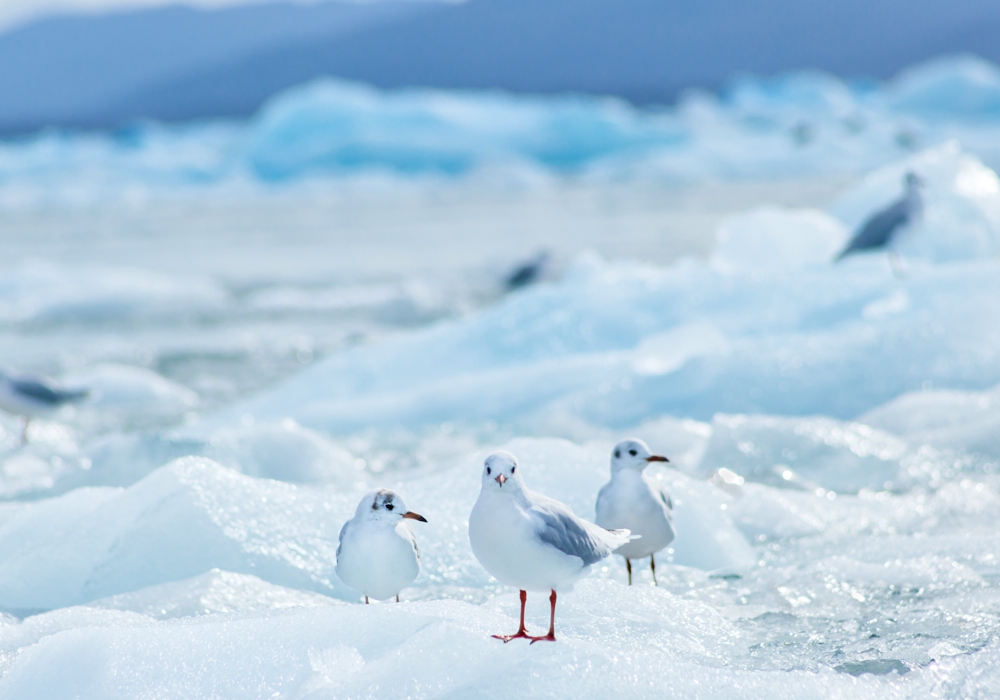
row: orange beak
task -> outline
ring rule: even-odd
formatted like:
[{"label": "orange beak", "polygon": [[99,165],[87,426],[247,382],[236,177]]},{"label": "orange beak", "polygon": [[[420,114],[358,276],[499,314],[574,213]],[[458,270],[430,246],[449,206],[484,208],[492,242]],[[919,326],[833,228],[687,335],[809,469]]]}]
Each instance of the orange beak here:
[{"label": "orange beak", "polygon": [[648,462],[669,462],[669,460],[665,457],[657,455],[652,455],[645,460]]},{"label": "orange beak", "polygon": [[410,511],[402,515],[403,518],[415,520],[421,522],[428,522],[422,515],[414,512]]},{"label": "orange beak", "polygon": [[499,474],[496,478],[497,483],[502,487],[503,485],[507,480],[507,479],[503,474]]}]

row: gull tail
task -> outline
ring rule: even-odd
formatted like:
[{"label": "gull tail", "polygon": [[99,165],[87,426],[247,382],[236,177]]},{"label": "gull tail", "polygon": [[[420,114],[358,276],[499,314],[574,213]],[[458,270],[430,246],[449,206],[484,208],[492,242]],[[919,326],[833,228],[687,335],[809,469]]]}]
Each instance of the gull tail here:
[{"label": "gull tail", "polygon": [[605,539],[608,545],[614,550],[632,540],[640,539],[641,536],[632,534],[630,530],[626,529],[607,530],[602,528],[606,535]]}]

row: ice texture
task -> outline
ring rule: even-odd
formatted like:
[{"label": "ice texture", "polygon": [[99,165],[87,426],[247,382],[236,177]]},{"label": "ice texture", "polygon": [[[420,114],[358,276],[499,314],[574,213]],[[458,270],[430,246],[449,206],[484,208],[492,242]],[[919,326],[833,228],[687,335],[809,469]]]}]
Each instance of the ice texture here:
[{"label": "ice texture", "polygon": [[495,92],[449,92],[421,89],[384,91],[328,78],[294,88],[271,99],[252,120],[242,123],[224,121],[174,126],[137,124],[110,133],[43,132],[26,140],[0,144],[0,206],[84,205],[109,199],[130,207],[147,200],[151,193],[197,190],[212,185],[241,193],[257,185],[321,177],[416,178],[453,178],[482,173],[523,185],[549,181],[569,172],[602,182],[650,178],[670,182],[700,182],[721,178],[778,178],[825,173],[860,174],[915,150],[958,139],[994,167],[1000,167],[997,117],[1000,70],[975,57],[946,57],[916,66],[884,85],[855,85],[815,71],[776,77],[743,77],[717,96],[696,92],[684,96],[674,108],[639,110],[617,99],[586,96],[525,97]]},{"label": "ice texture", "polygon": [[[737,80],[718,95],[689,94],[671,109],[642,110],[614,100],[421,90],[379,91],[337,81],[319,81],[278,96],[249,122],[133,126],[108,134],[47,133],[0,145],[0,206],[13,223],[0,232],[8,256],[0,262],[0,359],[92,389],[88,400],[31,423],[22,446],[18,417],[0,414],[0,699],[63,698],[643,697],[740,698],[993,698],[1000,695],[1000,475],[1000,196],[996,67],[967,56],[918,66],[885,85],[856,85],[813,73]],[[489,636],[517,629],[518,594],[491,579],[472,554],[466,531],[485,455],[502,448],[517,454],[528,485],[591,519],[614,443],[632,435],[672,460],[646,468],[672,495],[677,538],[657,558],[657,588],[647,560],[635,561],[631,588],[622,559],[612,555],[559,599],[555,644],[503,644]],[[428,520],[414,529],[422,552],[422,572],[397,603],[367,605],[335,575],[337,535],[365,491],[391,487]],[[902,178],[912,170],[926,180],[925,215],[899,239],[900,269],[881,250],[831,262],[864,219],[902,194]],[[558,230],[566,257],[552,276],[507,295],[499,288],[505,269],[538,253],[532,234]],[[689,235],[697,217],[644,204],[665,199],[711,208],[714,238],[654,260],[655,244]],[[549,601],[530,595],[528,629],[545,631]],[[603,256],[583,249],[584,227],[607,230]],[[797,196],[816,184],[825,195],[802,205]],[[150,233],[152,217],[167,218],[163,240]],[[719,199],[735,193],[750,202],[745,208]],[[362,208],[388,210],[383,218],[360,216]],[[104,242],[105,217],[119,229]]]}]

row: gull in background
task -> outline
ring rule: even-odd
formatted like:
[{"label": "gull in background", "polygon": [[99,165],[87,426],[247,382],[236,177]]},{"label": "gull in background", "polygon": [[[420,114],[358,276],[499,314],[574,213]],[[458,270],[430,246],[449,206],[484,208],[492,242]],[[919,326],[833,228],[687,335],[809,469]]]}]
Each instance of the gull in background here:
[{"label": "gull in background", "polygon": [[46,417],[54,413],[63,406],[81,401],[89,396],[89,389],[71,389],[63,387],[51,379],[36,375],[18,374],[8,370],[0,370],[0,410],[22,418],[21,443],[26,443],[28,427],[33,418]]},{"label": "gull in background", "polygon": [[923,198],[921,192],[925,182],[916,173],[908,172],[903,181],[905,192],[902,197],[886,207],[870,216],[844,249],[839,253],[833,262],[838,262],[848,255],[887,248],[894,273],[899,274],[899,258],[893,247],[893,242],[898,239],[900,233],[919,219],[923,212]]},{"label": "gull in background", "polygon": [[631,560],[649,556],[654,585],[658,585],[656,577],[655,553],[667,547],[675,537],[672,519],[673,501],[663,486],[648,478],[642,471],[652,462],[669,463],[666,457],[652,454],[647,445],[639,439],[627,439],[615,445],[611,457],[611,479],[599,492],[596,504],[596,523],[607,529],[624,528],[641,537],[619,546],[614,552],[626,559],[629,585],[633,584]]},{"label": "gull in background", "polygon": [[384,600],[394,597],[399,603],[399,592],[415,580],[420,570],[420,549],[408,520],[427,522],[423,516],[409,510],[400,496],[391,490],[381,489],[366,494],[361,500],[352,519],[346,522],[340,531],[336,571],[343,582],[363,594],[367,605],[370,598]]},{"label": "gull in background", "polygon": [[[506,642],[518,638],[540,641],[555,641],[554,625],[557,591],[569,589],[575,582],[589,572],[591,565],[609,556],[613,550],[631,539],[628,530],[610,531],[579,518],[564,504],[530,490],[525,486],[515,456],[500,450],[485,459],[482,477],[482,488],[469,520],[469,535],[473,553],[488,572],[502,583],[520,589],[520,627],[514,635],[492,635]],[[550,591],[550,626],[547,636],[530,636],[523,621],[528,590],[535,591]]]}]

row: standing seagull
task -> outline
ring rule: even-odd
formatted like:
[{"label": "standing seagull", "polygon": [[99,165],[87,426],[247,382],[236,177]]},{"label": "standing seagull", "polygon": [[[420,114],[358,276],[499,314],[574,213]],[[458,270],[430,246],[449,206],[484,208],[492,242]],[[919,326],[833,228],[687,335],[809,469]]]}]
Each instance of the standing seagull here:
[{"label": "standing seagull", "polygon": [[641,538],[624,544],[614,551],[625,558],[630,586],[632,582],[631,559],[650,557],[654,583],[658,585],[656,578],[655,553],[663,549],[673,541],[675,534],[672,522],[672,499],[665,489],[645,476],[642,471],[652,462],[670,462],[667,458],[652,454],[644,442],[634,438],[617,443],[611,455],[611,479],[599,492],[596,505],[596,523],[605,528],[627,528]]},{"label": "standing seagull", "polygon": [[26,443],[28,426],[32,418],[48,416],[63,406],[83,400],[90,394],[88,389],[68,389],[60,386],[52,380],[44,377],[29,375],[21,375],[6,371],[0,370],[0,410],[22,417],[21,443]]},{"label": "standing seagull", "polygon": [[839,253],[834,262],[840,261],[846,256],[856,253],[887,248],[894,271],[898,272],[898,257],[891,245],[901,231],[921,217],[923,210],[923,199],[921,193],[924,182],[916,173],[908,172],[904,179],[905,194],[899,199],[871,216],[857,232],[844,250]]},{"label": "standing seagull", "polygon": [[[627,542],[631,536],[628,530],[609,531],[579,518],[564,504],[526,489],[519,471],[517,459],[509,453],[501,451],[491,455],[485,460],[480,494],[470,516],[469,535],[473,553],[488,572],[502,583],[520,589],[521,612],[519,629],[514,635],[492,635],[506,642],[516,638],[555,641],[554,624],[557,590],[570,588],[574,582],[588,573],[591,565],[609,556],[613,549]],[[551,616],[548,634],[544,636],[528,636],[524,621],[527,590],[550,591]]]},{"label": "standing seagull", "polygon": [[385,600],[395,596],[398,603],[400,590],[414,581],[420,570],[420,550],[411,527],[405,520],[427,521],[423,516],[408,510],[402,499],[392,490],[381,489],[366,494],[357,507],[354,517],[345,523],[340,532],[336,568],[337,575],[349,586],[363,593],[367,605],[370,598]]}]

